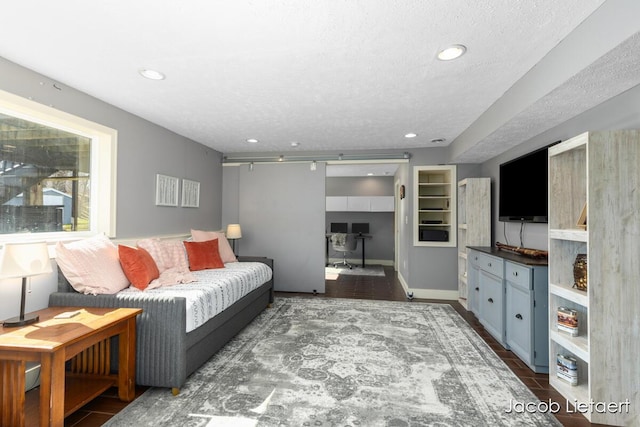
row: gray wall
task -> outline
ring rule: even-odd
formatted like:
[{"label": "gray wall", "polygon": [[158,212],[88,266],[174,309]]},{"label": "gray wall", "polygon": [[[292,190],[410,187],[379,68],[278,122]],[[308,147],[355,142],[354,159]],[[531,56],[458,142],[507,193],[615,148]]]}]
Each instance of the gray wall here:
[{"label": "gray wall", "polygon": [[[498,201],[499,165],[504,162],[559,140],[565,140],[584,132],[591,130],[640,129],[640,85],[608,101],[553,128],[500,155],[489,160],[481,165],[481,175],[492,177],[493,225],[492,229],[494,242],[499,241],[504,243],[504,229],[506,223],[507,236],[511,242],[519,242],[519,224],[499,222],[497,217]],[[523,242],[525,247],[540,249],[548,249],[547,224],[525,224]]]},{"label": "gray wall", "polygon": [[[442,148],[428,148],[411,151],[413,155],[410,162],[411,167],[408,173],[406,199],[409,207],[408,214],[408,225],[404,231],[405,235],[403,241],[409,246],[407,256],[401,259],[400,272],[411,289],[447,290],[452,291],[458,289],[457,276],[457,247],[431,247],[413,246],[413,230],[414,218],[413,195],[413,166],[446,164],[449,155],[448,148]],[[457,165],[457,181],[467,177],[480,176],[480,167],[476,165]]]},{"label": "gray wall", "polygon": [[[309,165],[301,163],[269,164],[256,164],[252,172],[245,166],[236,167],[238,174],[237,186],[238,192],[238,213],[237,222],[241,224],[243,236],[239,241],[238,254],[243,255],[258,255],[267,256],[274,259],[275,288],[279,291],[294,292],[325,292],[324,271],[325,241],[324,223],[325,205],[325,163],[318,162],[316,171],[310,171]],[[225,172],[225,176],[232,176],[232,171]],[[224,207],[231,212],[234,206]],[[231,222],[232,216],[225,214]],[[235,185],[232,181],[230,187]]]},{"label": "gray wall", "polygon": [[[74,89],[61,84],[62,90],[53,89],[53,81],[46,77],[4,59],[0,57],[0,89],[6,91],[114,129],[118,130],[117,163],[117,202],[116,237],[121,239],[161,235],[189,233],[190,228],[213,229],[221,226],[222,169],[220,153],[165,129]],[[155,177],[157,173],[199,181],[201,185],[200,208],[155,207]],[[31,291],[26,299],[25,311],[29,312],[47,307],[49,294],[55,290],[57,285],[57,275],[54,264],[54,273],[33,278],[30,287]],[[0,285],[0,320],[19,315],[20,279],[7,279]]]},{"label": "gray wall", "polygon": [[[53,89],[53,80],[4,59],[0,57],[0,89],[35,101],[118,130],[117,165],[117,238],[127,238],[166,234],[188,233],[191,228],[219,228],[221,224],[222,174],[221,156],[218,152],[81,92],[61,84],[62,90]],[[155,177],[157,173],[200,181],[200,208],[155,207]]]}]

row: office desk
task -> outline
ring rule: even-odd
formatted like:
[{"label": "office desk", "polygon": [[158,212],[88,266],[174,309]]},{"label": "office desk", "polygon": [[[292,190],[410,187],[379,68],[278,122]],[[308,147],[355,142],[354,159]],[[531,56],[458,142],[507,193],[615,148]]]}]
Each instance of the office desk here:
[{"label": "office desk", "polygon": [[[372,238],[372,235],[368,234],[359,234],[355,236],[356,239],[361,241],[362,245],[362,266],[364,269],[365,265],[365,241]],[[328,267],[329,263],[329,244],[331,235],[336,233],[327,233],[325,237],[326,237],[326,264]]]}]

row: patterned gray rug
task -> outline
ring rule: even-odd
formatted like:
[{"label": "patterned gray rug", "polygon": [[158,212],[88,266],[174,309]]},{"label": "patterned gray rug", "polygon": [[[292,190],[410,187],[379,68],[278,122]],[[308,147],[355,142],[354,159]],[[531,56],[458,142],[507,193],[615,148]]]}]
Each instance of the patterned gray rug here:
[{"label": "patterned gray rug", "polygon": [[462,426],[561,426],[552,415],[544,413],[506,413],[513,402],[539,402],[535,397],[455,311],[450,305],[420,303],[315,298],[278,298],[273,308],[267,310],[199,370],[190,377],[179,395],[174,397],[168,389],[151,388],[108,422],[108,426]]},{"label": "patterned gray rug", "polygon": [[336,279],[338,275],[350,275],[373,276],[385,276],[384,267],[381,265],[370,265],[372,266],[360,267],[353,267],[351,270],[347,267],[335,267],[331,266],[325,267],[326,280],[335,280],[328,277],[331,275],[336,275]]}]

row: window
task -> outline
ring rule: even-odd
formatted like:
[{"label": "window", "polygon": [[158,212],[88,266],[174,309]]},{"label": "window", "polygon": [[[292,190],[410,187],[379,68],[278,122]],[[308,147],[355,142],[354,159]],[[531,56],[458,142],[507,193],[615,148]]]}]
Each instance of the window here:
[{"label": "window", "polygon": [[115,167],[116,131],[22,98],[0,91],[0,240],[13,240],[38,239],[53,240],[82,235],[89,235],[102,232],[110,236],[115,235]]}]

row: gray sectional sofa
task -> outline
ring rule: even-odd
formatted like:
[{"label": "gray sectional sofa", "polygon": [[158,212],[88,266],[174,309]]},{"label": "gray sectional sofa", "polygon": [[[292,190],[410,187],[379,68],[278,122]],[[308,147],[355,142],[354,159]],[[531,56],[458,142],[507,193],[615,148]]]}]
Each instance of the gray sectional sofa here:
[{"label": "gray sectional sofa", "polygon": [[[186,299],[179,297],[158,297],[141,299],[130,296],[117,298],[113,295],[88,295],[79,293],[74,290],[61,272],[59,272],[58,291],[51,294],[49,298],[49,306],[94,307],[123,307],[140,308],[144,311],[137,317],[136,354],[136,384],[147,386],[166,387],[171,388],[173,393],[177,394],[189,375],[195,371],[268,306],[274,301],[273,278],[237,301],[228,308],[192,331],[186,333]],[[269,266],[273,272],[273,259],[261,257],[238,257],[238,261],[260,262]],[[117,360],[113,356],[118,351],[112,351],[112,365],[117,370]]]}]

